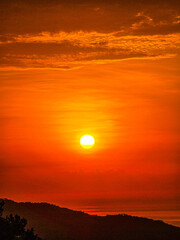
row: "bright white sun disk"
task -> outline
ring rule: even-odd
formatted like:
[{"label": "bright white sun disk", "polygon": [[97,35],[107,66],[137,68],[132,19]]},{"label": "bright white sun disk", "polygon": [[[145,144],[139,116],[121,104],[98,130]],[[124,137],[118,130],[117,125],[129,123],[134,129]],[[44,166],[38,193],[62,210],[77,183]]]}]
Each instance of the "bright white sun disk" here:
[{"label": "bright white sun disk", "polygon": [[81,137],[80,142],[81,146],[84,148],[89,148],[93,147],[93,146],[95,142],[94,138],[90,135],[85,135]]}]

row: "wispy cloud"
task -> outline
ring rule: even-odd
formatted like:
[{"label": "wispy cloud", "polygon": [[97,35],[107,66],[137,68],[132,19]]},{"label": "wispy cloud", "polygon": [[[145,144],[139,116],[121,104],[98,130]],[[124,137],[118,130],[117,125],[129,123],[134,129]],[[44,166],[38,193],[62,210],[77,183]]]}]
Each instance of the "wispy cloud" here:
[{"label": "wispy cloud", "polygon": [[152,1],[148,0],[144,1],[119,0],[107,1],[84,1],[78,0],[75,5],[73,1],[45,1],[40,0],[36,1],[25,1],[19,0],[17,4],[13,0],[5,1],[0,2],[1,7],[0,18],[1,25],[0,32],[0,62],[1,68],[56,68],[65,70],[83,66],[85,64],[94,64],[105,63],[111,61],[122,61],[123,59],[142,58],[155,59],[161,57],[173,56],[179,53],[180,35],[180,13],[178,1],[171,1],[171,3],[167,0]]},{"label": "wispy cloud", "polygon": [[133,58],[148,58],[167,57],[176,55],[178,53],[180,45],[180,34],[135,36],[131,35],[122,36],[120,32],[105,33],[93,32],[86,32],[80,31],[78,32],[73,32],[69,33],[65,32],[52,33],[48,32],[43,32],[39,34],[30,34],[11,36],[6,41],[2,41],[0,46],[2,50],[1,66],[4,67],[39,68],[50,68],[69,69],[82,66],[88,63],[105,63],[108,61],[116,61]]}]

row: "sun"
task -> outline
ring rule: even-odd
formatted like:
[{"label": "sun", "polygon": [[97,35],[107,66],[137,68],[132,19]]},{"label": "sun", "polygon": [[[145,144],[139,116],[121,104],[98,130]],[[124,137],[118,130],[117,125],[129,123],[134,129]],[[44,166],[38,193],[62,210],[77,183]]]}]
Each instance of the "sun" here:
[{"label": "sun", "polygon": [[80,142],[81,146],[86,149],[89,149],[93,147],[95,143],[95,139],[90,135],[85,135],[81,137]]}]

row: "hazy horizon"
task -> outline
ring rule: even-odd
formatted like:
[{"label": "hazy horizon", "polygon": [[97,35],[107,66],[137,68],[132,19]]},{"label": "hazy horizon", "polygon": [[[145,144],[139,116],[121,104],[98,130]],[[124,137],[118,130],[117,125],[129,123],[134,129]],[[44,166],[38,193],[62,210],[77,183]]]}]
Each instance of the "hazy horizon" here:
[{"label": "hazy horizon", "polygon": [[[113,209],[106,206],[103,207],[99,205],[100,206],[96,206],[90,205],[91,206],[83,205],[77,205],[79,204],[70,205],[66,204],[64,205],[61,203],[41,201],[32,201],[34,202],[28,201],[16,201],[14,202],[23,203],[45,203],[52,204],[59,207],[64,208],[65,208],[76,211],[81,211],[89,214],[92,215],[104,216],[111,215],[125,214],[133,216],[143,217],[155,220],[161,220],[169,224],[180,227],[180,210],[178,209],[171,209],[167,210],[157,209],[147,209],[149,208],[143,209],[135,209],[129,208],[131,209],[125,209],[124,210],[122,206],[119,206],[119,210],[117,206]],[[15,201],[12,199],[3,198],[1,199],[6,199],[11,201]]]}]

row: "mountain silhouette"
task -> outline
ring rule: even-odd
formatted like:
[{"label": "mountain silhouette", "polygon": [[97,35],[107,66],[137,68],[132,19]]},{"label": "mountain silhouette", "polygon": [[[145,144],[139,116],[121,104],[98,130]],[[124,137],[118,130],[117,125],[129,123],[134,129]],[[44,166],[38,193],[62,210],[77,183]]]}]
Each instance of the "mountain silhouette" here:
[{"label": "mountain silhouette", "polygon": [[41,240],[43,239],[39,238],[37,234],[34,234],[34,230],[33,228],[29,229],[27,227],[27,220],[24,218],[22,218],[16,214],[14,216],[12,213],[4,218],[2,216],[3,212],[4,200],[2,199],[0,199],[0,240],[13,240],[17,239],[22,240]]},{"label": "mountain silhouette", "polygon": [[28,220],[28,228],[33,227],[36,233],[45,240],[180,240],[180,228],[165,223],[161,221],[127,215],[110,215],[104,216],[90,215],[79,211],[75,211],[65,208],[58,207],[58,206],[46,203],[40,203],[22,202],[18,203],[11,200],[4,199],[5,203],[4,208],[3,217],[10,214],[18,214],[19,216]]}]

